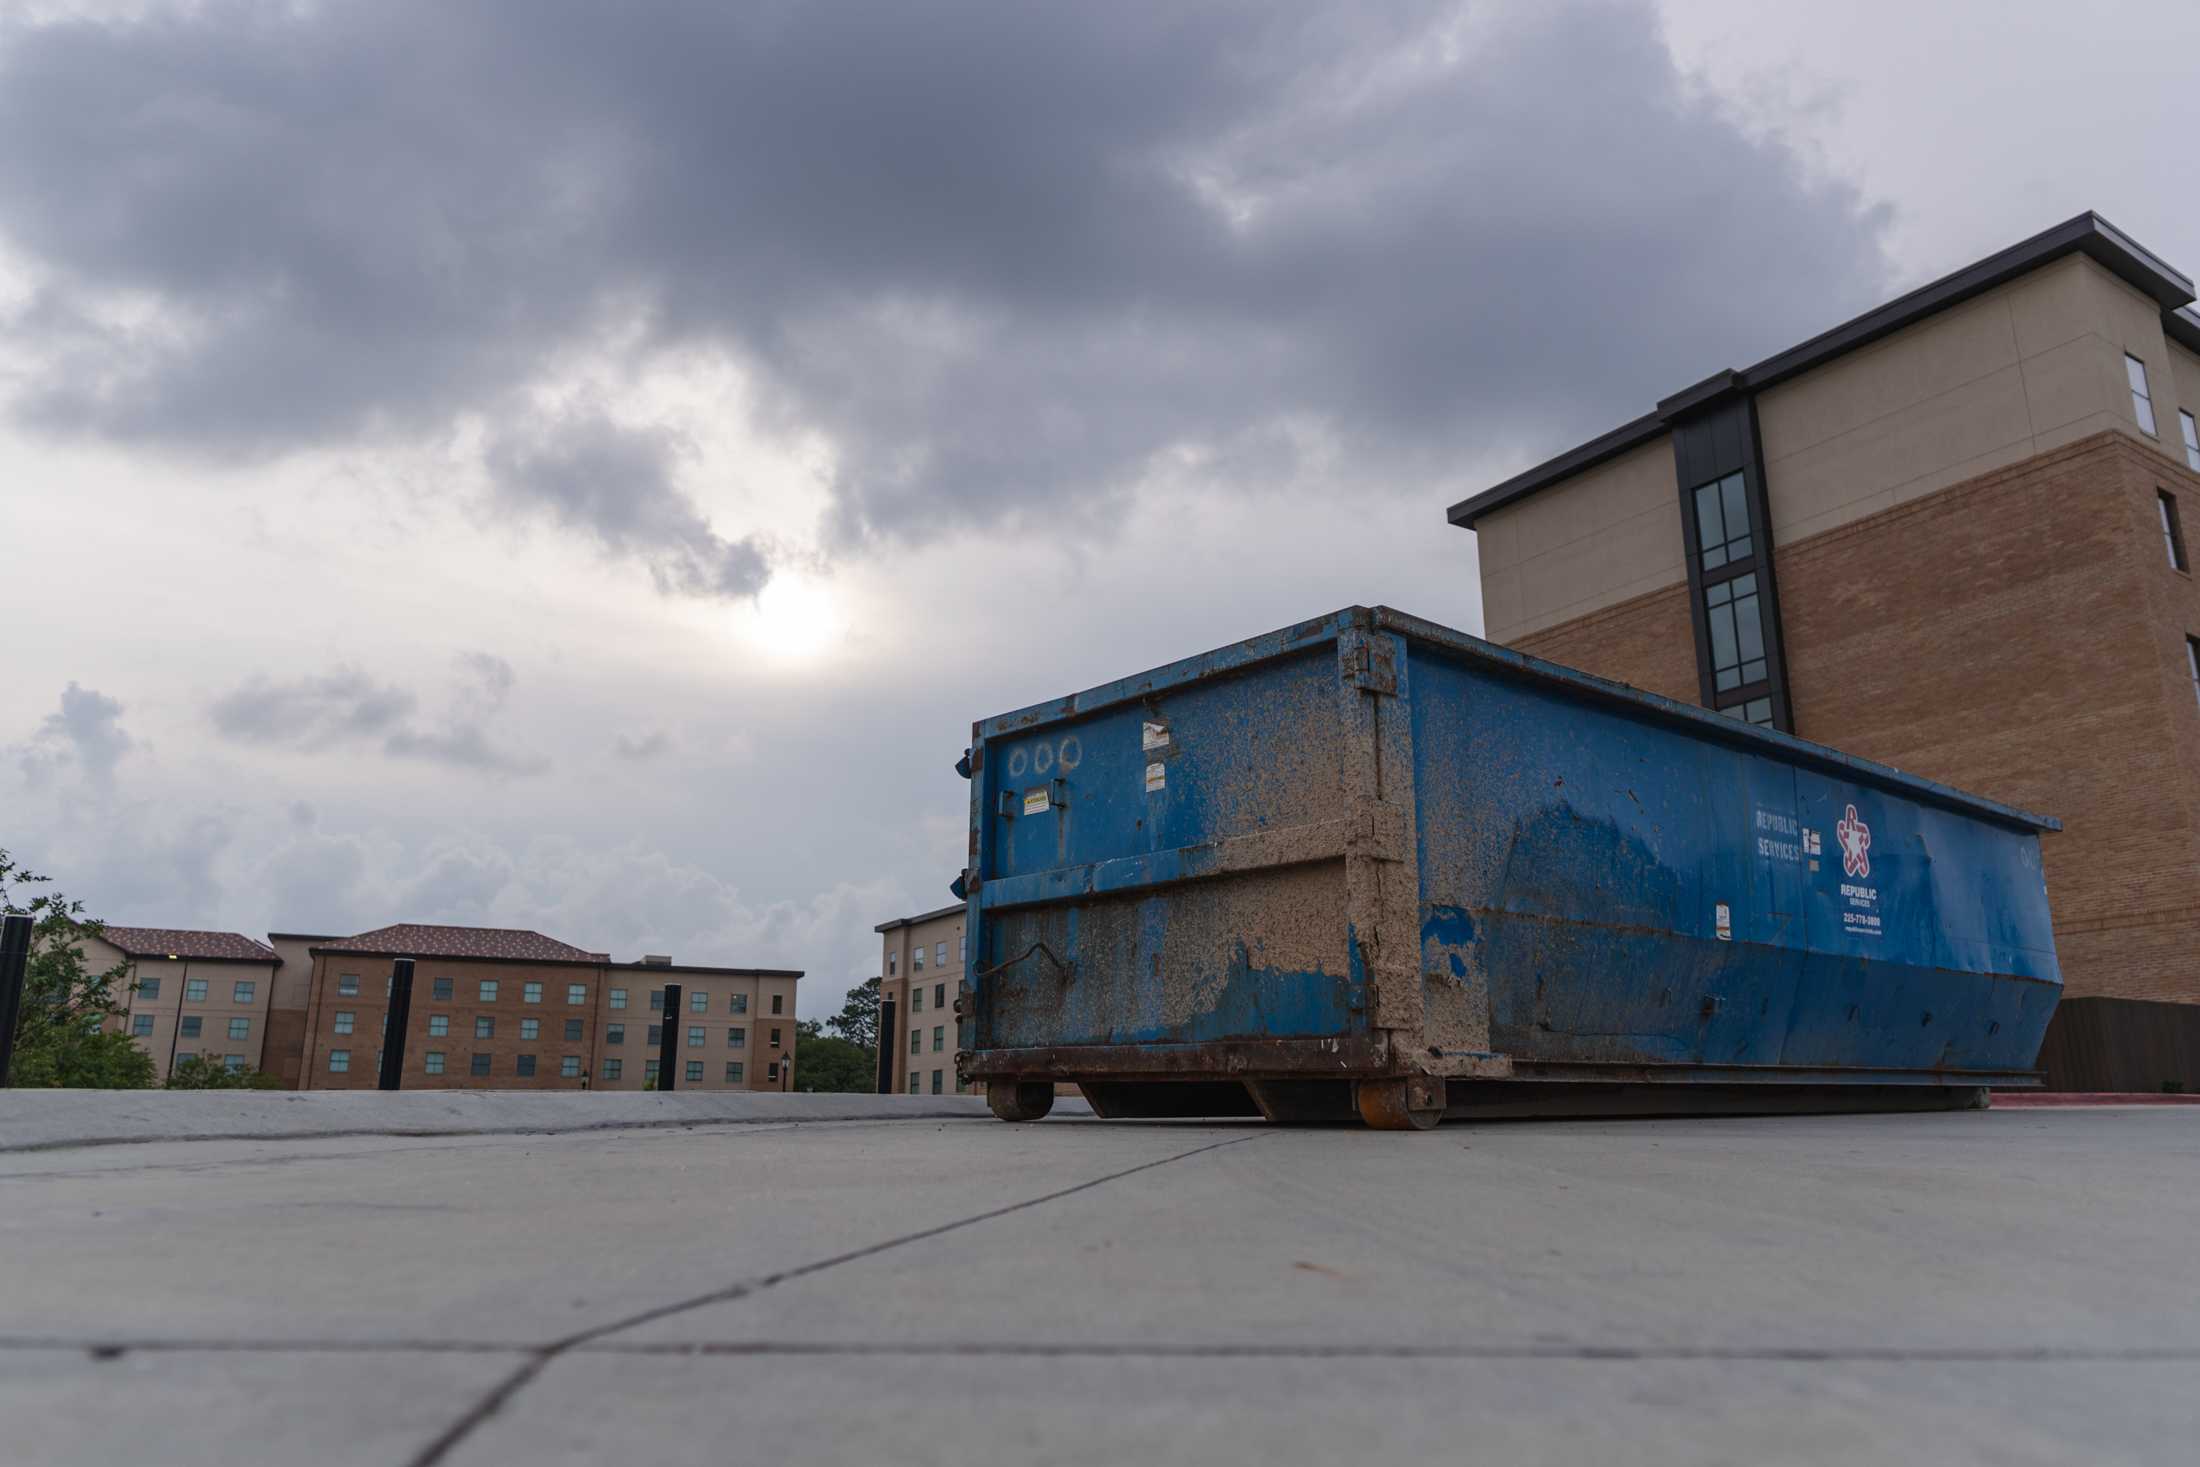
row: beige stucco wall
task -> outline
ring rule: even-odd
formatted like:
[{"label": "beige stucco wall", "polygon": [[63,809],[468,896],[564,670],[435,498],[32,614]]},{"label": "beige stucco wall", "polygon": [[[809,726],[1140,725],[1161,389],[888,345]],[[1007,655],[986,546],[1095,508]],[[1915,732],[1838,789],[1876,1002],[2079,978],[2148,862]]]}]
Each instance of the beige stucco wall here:
[{"label": "beige stucco wall", "polygon": [[1685,580],[1684,553],[1670,436],[1661,437],[1572,479],[1484,517],[1476,525],[1486,637],[1502,643]]},{"label": "beige stucco wall", "polygon": [[2171,411],[2165,412],[2161,419],[2161,434],[2164,449],[2182,462],[2182,441],[2175,418],[2174,407],[2200,416],[2200,358],[2174,342],[2166,342],[2166,350],[2171,369],[2171,384],[2176,400]]},{"label": "beige stucco wall", "polygon": [[[91,939],[84,944],[88,969],[100,973],[119,963],[127,964],[127,978],[116,986],[116,995],[129,1010],[115,1025],[130,1033],[153,1059],[158,1079],[166,1080],[172,1058],[201,1053],[221,1060],[236,1055],[249,1068],[261,1069],[273,964],[194,959],[130,958],[103,940]],[[203,1000],[186,1001],[186,982],[204,980],[208,990]],[[201,1031],[196,1038],[179,1035],[179,1020],[198,1017]],[[248,1031],[242,1039],[229,1037],[231,1020],[244,1019]],[[235,995],[239,982],[252,984],[251,997],[240,1002]],[[152,1020],[149,1034],[136,1033],[139,1017]],[[158,993],[147,994],[143,986],[148,979],[158,983]]]},{"label": "beige stucco wall", "polygon": [[2147,363],[2162,449],[2176,452],[2176,409],[2196,401],[2172,362],[2156,303],[2083,255],[2072,255],[1761,394],[1757,401],[1775,543],[1789,544],[2106,429],[2144,439],[2134,414],[2123,361],[2126,351]]},{"label": "beige stucco wall", "polygon": [[[649,1025],[662,1021],[676,1024],[676,1088],[703,1090],[772,1090],[793,1088],[797,979],[748,977],[659,968],[611,968],[604,973],[605,995],[592,1089],[640,1090],[658,1050],[647,1043]],[[670,1016],[650,1011],[650,994],[671,981],[683,988],[680,1011]],[[628,1007],[619,1011],[608,1008],[612,991],[624,989]],[[609,1024],[624,1024],[624,1043],[609,1044]],[[621,1058],[619,1077],[606,1078],[604,1059]],[[687,1065],[697,1060],[703,1065],[701,1080],[687,1079]],[[726,1078],[728,1062],[743,1066],[740,1080]],[[690,1043],[695,1028],[703,1030],[701,1046]],[[692,1006],[698,993],[705,999],[702,1013]]]},{"label": "beige stucco wall", "polygon": [[[953,1006],[964,971],[962,944],[965,916],[961,911],[925,922],[894,928],[882,935],[882,998],[895,998],[898,1030],[891,1042],[894,1055],[893,1090],[908,1094],[912,1074],[917,1079],[917,1093],[932,1094],[932,1076],[938,1072],[940,1093],[955,1093],[958,1088],[954,1067],[957,1039]],[[939,1030],[939,1047],[934,1049],[934,1030]],[[913,1053],[909,1046],[913,1035],[919,1046]]]}]

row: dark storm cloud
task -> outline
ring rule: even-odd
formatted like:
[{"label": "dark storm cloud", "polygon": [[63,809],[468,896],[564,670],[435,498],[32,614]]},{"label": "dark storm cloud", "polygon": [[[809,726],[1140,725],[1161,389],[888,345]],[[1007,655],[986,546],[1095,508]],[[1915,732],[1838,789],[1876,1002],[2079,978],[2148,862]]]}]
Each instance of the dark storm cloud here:
[{"label": "dark storm cloud", "polygon": [[[137,23],[18,25],[0,43],[0,231],[50,278],[11,330],[43,358],[14,410],[44,427],[245,455],[484,420],[498,490],[645,561],[668,591],[744,595],[768,573],[761,546],[715,533],[671,479],[674,444],[594,418],[542,424],[516,405],[550,365],[582,355],[638,367],[673,347],[720,353],[755,375],[765,425],[824,434],[834,448],[833,523],[841,542],[1028,517],[1095,521],[1142,472],[1180,463],[1247,483],[1294,468],[1307,441],[1330,445],[1349,484],[1425,488],[1601,430],[1676,387],[1831,323],[1881,286],[1880,217],[1689,90],[1644,8],[1593,2],[1468,11],[1437,4],[1125,6],[375,2],[292,7],[211,4]],[[153,318],[105,309],[116,298],[159,302]]]},{"label": "dark storm cloud", "polygon": [[456,676],[444,715],[427,727],[413,721],[420,699],[409,689],[378,683],[357,668],[341,667],[328,674],[281,681],[258,677],[215,700],[209,712],[215,731],[237,743],[287,748],[310,753],[365,743],[376,744],[390,757],[434,762],[473,772],[533,775],[549,768],[542,757],[505,748],[493,740],[488,726],[503,708],[517,679],[509,662],[492,654],[471,651],[456,658]]}]

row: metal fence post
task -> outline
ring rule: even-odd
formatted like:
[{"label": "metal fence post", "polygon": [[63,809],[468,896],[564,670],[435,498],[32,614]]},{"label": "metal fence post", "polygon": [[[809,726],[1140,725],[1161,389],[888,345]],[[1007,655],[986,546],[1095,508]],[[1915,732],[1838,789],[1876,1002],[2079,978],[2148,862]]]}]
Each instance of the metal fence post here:
[{"label": "metal fence post", "polygon": [[679,1006],[683,995],[682,985],[668,982],[663,989],[663,1009],[661,1020],[657,1088],[661,1091],[675,1090],[676,1037],[679,1021]]},{"label": "metal fence post", "polygon": [[400,1091],[406,1051],[415,964],[412,958],[399,958],[394,961],[384,1032],[378,1088],[383,1091]]},{"label": "metal fence post", "polygon": [[26,915],[8,915],[0,919],[0,1088],[8,1087],[34,920]]}]

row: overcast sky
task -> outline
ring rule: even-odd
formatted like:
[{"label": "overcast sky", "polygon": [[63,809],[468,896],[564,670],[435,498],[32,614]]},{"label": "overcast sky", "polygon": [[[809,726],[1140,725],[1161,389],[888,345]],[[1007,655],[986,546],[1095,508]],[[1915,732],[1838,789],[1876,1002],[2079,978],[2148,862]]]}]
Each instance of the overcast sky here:
[{"label": "overcast sky", "polygon": [[1481,629],[1472,536],[1444,525],[1444,506],[1725,366],[1745,364],[2090,206],[2189,273],[2200,264],[2200,5],[1630,4],[853,5],[411,0],[113,5],[0,4],[0,842],[117,923],[345,933],[397,920],[525,926],[616,955],[806,968],[802,1012],[822,1015],[877,964],[876,922],[940,905],[963,857],[967,786],[951,772],[972,721],[1358,601]]}]

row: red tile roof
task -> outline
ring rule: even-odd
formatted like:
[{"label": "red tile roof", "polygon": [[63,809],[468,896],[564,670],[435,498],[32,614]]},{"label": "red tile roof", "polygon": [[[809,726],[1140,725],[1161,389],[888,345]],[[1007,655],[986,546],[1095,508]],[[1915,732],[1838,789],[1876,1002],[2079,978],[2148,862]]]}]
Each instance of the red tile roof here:
[{"label": "red tile roof", "polygon": [[602,962],[606,955],[591,953],[529,930],[399,923],[353,936],[317,943],[312,950],[322,952],[460,959],[472,958],[548,962]]},{"label": "red tile roof", "polygon": [[121,926],[107,924],[100,933],[107,942],[131,957],[163,957],[250,962],[271,962],[280,960],[273,948],[239,933]]}]

